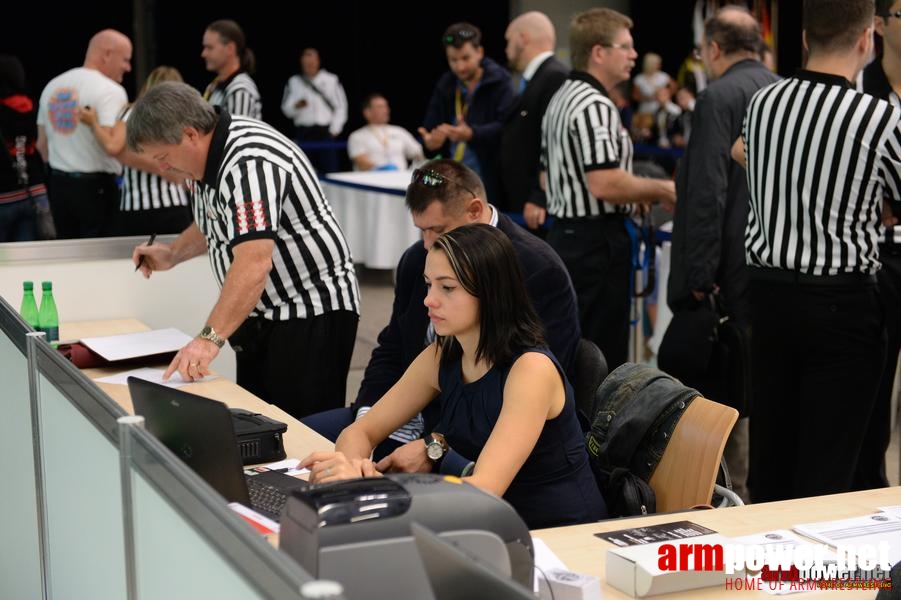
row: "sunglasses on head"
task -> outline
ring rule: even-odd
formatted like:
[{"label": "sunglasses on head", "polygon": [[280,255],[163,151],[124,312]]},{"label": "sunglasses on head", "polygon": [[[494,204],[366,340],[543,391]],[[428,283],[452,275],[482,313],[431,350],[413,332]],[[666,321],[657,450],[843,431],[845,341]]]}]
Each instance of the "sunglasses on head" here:
[{"label": "sunglasses on head", "polygon": [[434,188],[442,187],[450,183],[459,187],[471,194],[474,199],[478,196],[468,187],[442,174],[430,169],[420,169],[413,170],[411,182],[421,184],[427,187]]},{"label": "sunglasses on head", "polygon": [[463,29],[447,35],[443,36],[443,42],[445,46],[455,45],[453,46],[461,45],[466,42],[471,41],[475,38],[477,34],[474,30],[467,29]]}]

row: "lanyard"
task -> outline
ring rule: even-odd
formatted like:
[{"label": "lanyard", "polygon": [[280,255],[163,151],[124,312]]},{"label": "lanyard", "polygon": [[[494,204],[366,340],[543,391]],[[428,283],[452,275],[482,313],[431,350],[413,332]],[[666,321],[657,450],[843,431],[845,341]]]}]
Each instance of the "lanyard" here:
[{"label": "lanyard", "polygon": [[[469,107],[469,103],[462,100],[462,92],[458,84],[455,91],[455,104],[456,124],[458,124],[465,119]],[[457,142],[454,148],[454,160],[460,162],[464,156],[466,148],[466,142]]]}]

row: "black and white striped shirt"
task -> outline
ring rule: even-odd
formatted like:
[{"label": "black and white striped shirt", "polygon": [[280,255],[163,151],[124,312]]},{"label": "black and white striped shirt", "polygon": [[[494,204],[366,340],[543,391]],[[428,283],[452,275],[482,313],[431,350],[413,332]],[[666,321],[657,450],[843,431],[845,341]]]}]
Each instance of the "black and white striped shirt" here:
[{"label": "black and white striped shirt", "polygon": [[551,99],[542,122],[542,164],[548,175],[547,186],[548,212],[558,218],[574,218],[607,214],[629,214],[633,208],[629,205],[609,203],[595,197],[589,191],[587,173],[593,170],[616,168],[631,171],[633,150],[628,132],[623,126],[618,109],[608,97],[602,85],[589,74],[574,70],[569,78]]},{"label": "black and white striped shirt", "polygon": [[359,290],[348,245],[329,205],[326,201],[316,175],[307,158],[296,145],[267,124],[243,117],[231,117],[218,107],[219,120],[213,134],[203,180],[195,182],[193,209],[195,222],[206,237],[212,269],[221,287],[232,262],[232,249],[236,244],[253,239],[270,238],[274,240],[273,265],[260,299],[251,315],[279,321],[295,318],[305,318],[341,310],[348,310],[359,314]]},{"label": "black and white striped shirt", "polygon": [[[858,90],[876,97],[886,100],[894,107],[901,109],[901,99],[891,86],[884,70],[882,57],[877,57],[859,74],[857,85]],[[896,245],[901,245],[901,226],[887,227],[884,237],[880,241],[884,243],[890,243]]]},{"label": "black and white striped shirt", "polygon": [[238,71],[226,80],[214,80],[207,89],[204,95],[213,106],[223,106],[232,116],[245,116],[260,120],[262,119],[262,107],[261,98],[256,84],[248,74],[242,71]]},{"label": "black and white striped shirt", "polygon": [[[126,165],[123,170],[120,198],[120,211],[128,212],[143,211],[189,205],[189,196],[187,190],[182,186],[173,183],[155,174],[133,168]],[[121,120],[126,122],[132,107],[128,107],[121,116]]]},{"label": "black and white striped shirt", "polygon": [[817,276],[845,273],[875,273],[879,268],[877,243],[882,229],[880,216],[883,198],[901,199],[901,112],[886,102],[854,90],[849,81],[838,76],[801,70],[795,77],[778,82],[754,94],[745,117],[743,136],[747,155],[750,198],[750,211],[745,238],[747,261],[750,266],[786,269]]}]

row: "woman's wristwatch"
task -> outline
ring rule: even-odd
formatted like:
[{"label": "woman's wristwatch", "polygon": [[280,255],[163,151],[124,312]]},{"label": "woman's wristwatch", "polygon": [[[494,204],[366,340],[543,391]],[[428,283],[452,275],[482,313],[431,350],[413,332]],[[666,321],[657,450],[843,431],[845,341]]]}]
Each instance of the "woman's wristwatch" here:
[{"label": "woman's wristwatch", "polygon": [[448,445],[443,435],[436,432],[434,432],[424,439],[426,446],[427,457],[434,463],[436,463],[442,459],[449,449]]}]

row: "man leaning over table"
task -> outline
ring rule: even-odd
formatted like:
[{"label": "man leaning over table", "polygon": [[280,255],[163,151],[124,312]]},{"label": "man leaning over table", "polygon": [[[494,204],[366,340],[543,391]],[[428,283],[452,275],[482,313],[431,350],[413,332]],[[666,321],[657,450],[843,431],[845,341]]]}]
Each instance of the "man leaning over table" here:
[{"label": "man leaning over table", "polygon": [[298,418],[311,413],[343,405],[347,375],[359,317],[359,291],[348,246],[305,155],[290,140],[265,123],[245,117],[233,116],[205,102],[193,88],[184,84],[167,82],[150,89],[134,106],[127,128],[128,148],[154,158],[164,172],[179,173],[192,181],[194,223],[171,244],[146,244],[136,247],[132,257],[145,277],[207,252],[221,292],[201,332],[176,354],[164,377],[177,371],[187,380],[203,377],[227,339],[237,354],[237,384]]}]

